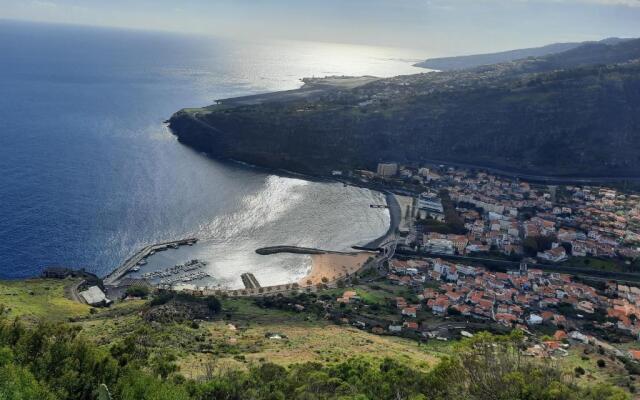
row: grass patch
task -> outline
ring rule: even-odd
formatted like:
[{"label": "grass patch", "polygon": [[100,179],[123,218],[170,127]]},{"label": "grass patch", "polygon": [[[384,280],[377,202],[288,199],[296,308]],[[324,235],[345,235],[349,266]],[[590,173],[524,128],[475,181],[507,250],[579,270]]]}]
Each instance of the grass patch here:
[{"label": "grass patch", "polygon": [[[596,350],[585,354],[584,350],[584,346],[578,345],[571,348],[568,356],[559,358],[556,362],[559,368],[569,375],[574,375],[577,384],[584,387],[594,385],[600,383],[605,383],[614,385],[629,389],[633,386],[635,392],[640,389],[636,382],[631,380],[622,363],[614,358],[599,354]],[[575,372],[576,368],[582,368],[585,373],[580,376],[575,376]],[[605,361],[605,367],[598,367],[597,362],[601,359]]]},{"label": "grass patch", "polygon": [[[266,361],[286,366],[287,365],[312,361],[327,363],[341,362],[350,357],[357,356],[380,359],[388,357],[426,371],[437,363],[440,352],[434,351],[427,345],[418,345],[415,341],[389,336],[377,336],[351,327],[334,325],[324,321],[273,323],[253,323],[242,328],[243,321],[238,321],[237,329],[233,330],[227,325],[234,320],[207,323],[202,326],[211,333],[211,338],[214,343],[224,343],[227,347],[218,347],[227,353],[209,354],[193,354],[180,360],[181,371],[188,376],[198,377],[203,375],[207,367],[214,364],[219,368],[242,368],[251,363]],[[277,333],[286,335],[286,339],[268,339],[266,333]]]},{"label": "grass patch", "polygon": [[61,321],[76,317],[84,316],[89,314],[90,307],[71,300],[65,297],[65,289],[77,282],[76,280],[26,279],[28,280],[0,281],[0,303],[9,309],[9,318],[17,317],[28,320]]},{"label": "grass patch", "polygon": [[608,259],[603,259],[592,257],[572,257],[562,264],[564,266],[576,268],[587,268],[613,272],[623,272],[627,269],[614,260]]}]

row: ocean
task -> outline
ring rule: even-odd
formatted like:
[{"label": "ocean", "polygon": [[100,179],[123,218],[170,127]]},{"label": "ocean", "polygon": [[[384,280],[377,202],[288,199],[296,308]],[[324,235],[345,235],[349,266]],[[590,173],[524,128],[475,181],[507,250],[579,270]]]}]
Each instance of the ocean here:
[{"label": "ocean", "polygon": [[384,202],[382,194],[334,183],[321,183],[273,175],[253,167],[214,161],[178,143],[162,122],[180,108],[205,106],[217,99],[299,87],[301,77],[335,75],[364,75],[387,76],[422,72],[411,65],[420,55],[407,50],[323,43],[272,41],[248,41],[126,30],[0,21],[0,279],[36,276],[46,266],[61,265],[105,275],[146,244],[194,236],[201,240],[192,250],[169,251],[152,261],[160,268],[193,256],[206,261],[215,284],[237,288],[241,272],[253,272],[262,284],[283,283],[304,276],[311,263],[306,255],[257,256],[255,248],[282,244],[344,250],[382,235],[389,225],[388,211],[370,208],[368,204]]}]

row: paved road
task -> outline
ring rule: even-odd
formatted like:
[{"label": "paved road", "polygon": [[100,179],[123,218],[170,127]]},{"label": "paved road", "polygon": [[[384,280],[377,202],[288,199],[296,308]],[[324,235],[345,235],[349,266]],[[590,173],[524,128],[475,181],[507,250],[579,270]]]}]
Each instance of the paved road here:
[{"label": "paved road", "polygon": [[598,176],[594,177],[584,176],[564,176],[542,175],[506,170],[484,166],[470,164],[432,160],[423,160],[427,164],[451,166],[468,169],[482,170],[497,175],[513,178],[521,179],[527,181],[551,184],[602,184],[616,182],[631,182],[640,183],[640,177],[636,176],[614,176],[608,177]]},{"label": "paved road", "polygon": [[[529,267],[543,270],[549,272],[563,273],[604,280],[613,280],[636,283],[640,282],[640,274],[621,272],[614,272],[595,269],[570,267],[560,265],[540,264],[528,264]],[[408,257],[412,257],[423,258],[427,257],[432,258],[439,258],[474,262],[509,269],[519,269],[520,261],[513,261],[498,259],[452,255],[448,255],[432,253],[419,253],[402,249],[398,253]]]},{"label": "paved road", "polygon": [[69,295],[71,299],[72,300],[81,303],[85,304],[85,302],[83,298],[79,294],[79,287],[85,283],[86,281],[83,279],[73,284],[69,289]]},{"label": "paved road", "polygon": [[388,208],[390,216],[390,225],[386,233],[381,237],[366,244],[362,248],[372,249],[376,249],[382,247],[382,244],[394,239],[400,223],[401,219],[401,213],[402,211],[398,202],[394,194],[390,192],[386,192],[385,195]]}]

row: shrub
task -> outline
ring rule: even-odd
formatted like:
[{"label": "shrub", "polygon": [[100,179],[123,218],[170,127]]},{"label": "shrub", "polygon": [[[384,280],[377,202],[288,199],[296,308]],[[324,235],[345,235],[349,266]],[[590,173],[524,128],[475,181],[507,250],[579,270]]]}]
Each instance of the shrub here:
[{"label": "shrub", "polygon": [[125,292],[127,296],[143,298],[146,298],[149,294],[150,291],[148,287],[144,286],[132,286],[128,288],[127,288],[126,292]]}]

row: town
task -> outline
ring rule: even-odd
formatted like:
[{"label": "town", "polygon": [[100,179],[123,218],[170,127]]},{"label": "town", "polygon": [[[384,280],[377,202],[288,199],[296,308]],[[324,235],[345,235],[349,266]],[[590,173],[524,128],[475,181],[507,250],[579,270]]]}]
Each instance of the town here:
[{"label": "town", "polygon": [[[335,291],[339,295],[324,306],[335,320],[377,333],[446,340],[455,332],[464,336],[475,330],[517,328],[546,339],[527,351],[532,354],[565,354],[568,341],[593,346],[614,356],[636,360],[640,359],[640,351],[634,350],[634,342],[640,340],[640,281],[608,278],[617,274],[632,279],[640,267],[640,196],[610,188],[581,185],[542,185],[465,169],[441,166],[418,168],[404,167],[394,163],[378,164],[377,172],[358,170],[348,174],[350,180],[395,193],[401,211],[395,256],[380,268],[361,271],[354,286]],[[342,171],[335,171],[334,176],[343,178]]]},{"label": "town", "polygon": [[[386,193],[386,204],[370,204],[371,209],[389,209],[390,229],[384,236],[353,253],[331,254],[342,267],[351,256],[360,258],[353,268],[332,276],[338,270],[320,270],[317,282],[310,280],[272,286],[261,286],[253,274],[242,274],[244,289],[228,289],[170,282],[150,283],[150,278],[174,279],[173,274],[200,269],[199,260],[130,278],[127,269],[116,269],[118,284],[101,285],[98,278],[83,271],[49,268],[42,273],[45,278],[65,279],[71,275],[84,279],[69,290],[79,301],[94,306],[113,306],[110,297],[123,308],[152,295],[154,300],[178,298],[201,312],[207,299],[220,299],[227,312],[224,317],[187,313],[196,324],[221,318],[233,332],[250,329],[251,322],[229,312],[239,306],[256,307],[259,313],[288,313],[306,321],[320,321],[351,332],[376,335],[382,340],[407,340],[430,349],[454,345],[460,339],[480,337],[488,332],[500,336],[523,334],[519,354],[536,359],[565,361],[577,378],[594,379],[595,371],[620,377],[619,385],[637,390],[634,381],[623,378],[640,374],[640,235],[640,196],[626,190],[595,186],[540,184],[469,169],[440,166],[409,168],[386,162],[373,171],[334,172],[334,179]],[[155,322],[180,315],[185,310],[173,304],[152,312],[145,317]],[[277,251],[296,251],[326,257],[322,250],[282,246],[257,249],[264,256]],[[286,341],[291,333],[284,322],[264,334],[269,341]],[[133,255],[124,265],[138,271],[141,258]],[[146,246],[141,254],[147,254],[153,246]],[[108,298],[100,289],[106,287]]]},{"label": "town", "polygon": [[408,226],[400,227],[405,239],[404,244],[436,253],[466,255],[470,254],[493,253],[519,257],[526,256],[535,257],[541,262],[561,263],[573,258],[579,258],[585,267],[590,267],[591,256],[611,261],[599,264],[616,270],[616,259],[629,270],[633,270],[632,263],[640,258],[640,195],[623,193],[609,188],[586,186],[536,185],[512,179],[503,178],[485,173],[445,167],[433,168],[409,168],[390,163],[378,165],[377,172],[359,170],[354,173],[362,183],[374,182],[401,189],[412,194],[410,209],[401,211],[411,220]]}]

